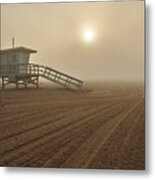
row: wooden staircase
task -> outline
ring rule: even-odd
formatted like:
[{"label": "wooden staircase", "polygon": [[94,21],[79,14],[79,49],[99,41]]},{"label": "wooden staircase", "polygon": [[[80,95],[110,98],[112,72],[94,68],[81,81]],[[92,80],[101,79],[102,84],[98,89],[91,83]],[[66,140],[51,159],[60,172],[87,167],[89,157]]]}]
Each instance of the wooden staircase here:
[{"label": "wooden staircase", "polygon": [[[81,89],[83,82],[80,80],[69,75],[65,74],[50,67],[45,66],[31,63],[27,63],[29,64],[19,64],[6,66],[2,66],[0,69],[0,76],[3,77],[7,77],[9,83],[9,79],[10,78],[12,83],[13,83],[13,80],[12,80],[13,78],[15,82],[14,83],[17,83],[17,79],[20,80],[24,79],[23,81],[25,82],[26,77],[28,80],[28,77],[30,82],[33,77],[41,77],[50,81],[58,84],[66,88],[74,90],[78,90]],[[8,68],[10,73],[11,71],[12,73],[10,77],[9,77],[8,76]],[[8,82],[7,84],[9,84]]]},{"label": "wooden staircase", "polygon": [[40,76],[55,83],[59,84],[67,88],[72,89],[81,89],[83,83],[82,81],[78,79],[68,75],[56,70],[49,67],[41,66],[39,66],[39,76]]}]

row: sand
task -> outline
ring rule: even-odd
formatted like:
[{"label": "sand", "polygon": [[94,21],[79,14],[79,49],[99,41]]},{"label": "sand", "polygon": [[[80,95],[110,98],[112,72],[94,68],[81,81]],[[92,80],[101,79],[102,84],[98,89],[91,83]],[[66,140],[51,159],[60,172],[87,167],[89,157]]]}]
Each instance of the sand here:
[{"label": "sand", "polygon": [[97,82],[95,83],[86,83],[81,91],[75,92],[61,88],[49,86],[42,86],[38,89],[33,88],[16,90],[12,88],[5,91],[0,91],[0,133],[0,166],[23,167],[49,167],[72,168],[129,169],[145,169],[145,143],[144,110],[144,99],[143,84],[133,83],[127,83]]}]

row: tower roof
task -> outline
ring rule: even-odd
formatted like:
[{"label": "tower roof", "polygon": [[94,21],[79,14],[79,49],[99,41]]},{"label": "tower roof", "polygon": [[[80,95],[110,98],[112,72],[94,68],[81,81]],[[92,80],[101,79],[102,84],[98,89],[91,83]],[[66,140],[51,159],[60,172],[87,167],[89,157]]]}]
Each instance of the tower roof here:
[{"label": "tower roof", "polygon": [[16,48],[11,48],[0,50],[0,54],[12,52],[25,51],[29,53],[36,53],[37,51],[29,48],[23,47],[14,47]]}]

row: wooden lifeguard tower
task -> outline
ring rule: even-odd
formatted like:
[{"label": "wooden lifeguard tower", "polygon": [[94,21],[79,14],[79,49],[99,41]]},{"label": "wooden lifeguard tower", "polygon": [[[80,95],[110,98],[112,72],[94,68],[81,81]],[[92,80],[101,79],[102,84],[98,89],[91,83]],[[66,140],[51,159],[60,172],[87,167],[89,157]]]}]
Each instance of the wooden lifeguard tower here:
[{"label": "wooden lifeguard tower", "polygon": [[38,89],[39,85],[39,77],[42,77],[52,82],[56,83],[65,87],[66,88],[76,90],[81,89],[83,83],[82,81],[78,79],[61,72],[49,67],[36,64],[29,63],[30,54],[35,53],[38,51],[29,48],[23,47],[15,47],[14,44],[14,38],[13,40],[13,46],[12,48],[0,50],[0,76],[2,79],[2,90],[4,90],[6,85],[8,85],[12,83],[16,85],[16,89],[17,87],[18,89],[19,85],[24,85],[25,88],[28,88],[28,84],[32,84],[36,86]]}]

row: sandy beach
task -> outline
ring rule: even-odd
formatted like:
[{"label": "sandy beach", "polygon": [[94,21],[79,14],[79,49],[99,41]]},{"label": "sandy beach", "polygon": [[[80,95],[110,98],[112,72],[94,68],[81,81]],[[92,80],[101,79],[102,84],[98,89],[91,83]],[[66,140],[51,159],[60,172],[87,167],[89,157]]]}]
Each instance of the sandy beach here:
[{"label": "sandy beach", "polygon": [[0,131],[1,133],[0,138],[1,142],[0,153],[0,166],[40,167],[86,168],[127,169],[145,169],[145,140],[144,117],[144,93],[142,84],[124,83],[86,83],[81,91],[71,91],[63,88],[48,86],[50,87],[42,86],[38,89],[33,88],[23,89],[17,89],[11,88],[5,91],[1,91],[0,99],[1,103],[0,120]]}]

